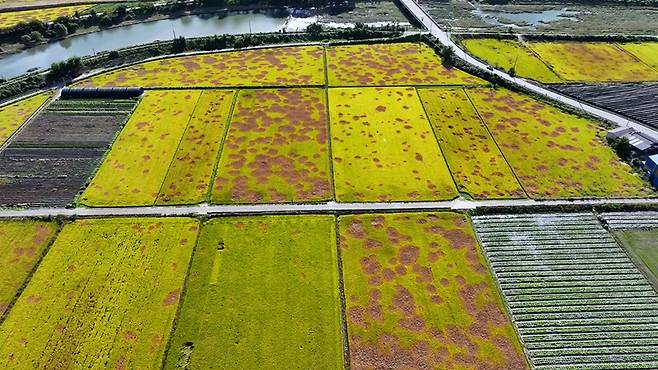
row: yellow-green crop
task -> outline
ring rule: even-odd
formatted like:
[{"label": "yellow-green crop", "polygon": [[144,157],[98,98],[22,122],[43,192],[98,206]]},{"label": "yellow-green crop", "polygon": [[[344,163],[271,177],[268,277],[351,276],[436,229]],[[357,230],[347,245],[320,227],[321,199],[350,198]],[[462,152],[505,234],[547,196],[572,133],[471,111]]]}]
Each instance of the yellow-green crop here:
[{"label": "yellow-green crop", "polygon": [[592,42],[532,42],[527,45],[533,50],[562,78],[569,81],[582,82],[631,82],[654,81],[658,80],[658,72],[638,60],[615,44]]},{"label": "yellow-green crop", "polygon": [[457,191],[416,92],[414,88],[393,87],[389,88],[335,88],[329,90],[331,134],[336,197],[338,201],[410,201],[452,199],[457,196]]},{"label": "yellow-green crop", "polygon": [[646,183],[638,176],[633,174],[629,166],[621,161],[612,150],[603,140],[605,130],[594,122],[562,111],[552,106],[522,95],[505,90],[481,89],[466,89],[475,106],[528,195],[534,198],[628,197],[651,195]]},{"label": "yellow-green crop", "polygon": [[327,61],[329,82],[330,86],[364,86],[427,85],[449,85],[482,84],[487,83],[456,68],[447,68],[443,66],[440,59],[427,45],[420,43],[389,43],[385,44],[372,44],[337,46],[327,48]]},{"label": "yellow-green crop", "polygon": [[190,204],[199,203],[206,200],[215,164],[219,153],[233,100],[234,91],[228,90],[206,90],[201,93],[192,117],[182,138],[161,189],[157,204]]},{"label": "yellow-green crop", "polygon": [[329,164],[327,115],[324,90],[318,89],[279,89],[245,90],[240,91],[218,167],[212,195],[213,203],[264,203],[320,201],[332,199]]},{"label": "yellow-green crop", "polygon": [[216,218],[203,225],[194,257],[179,319],[168,354],[165,369],[291,369],[341,369],[343,365],[343,351],[339,300],[335,226],[333,216],[265,216],[256,217]]},{"label": "yellow-green crop", "polygon": [[24,99],[14,103],[0,107],[0,147],[25,123],[25,121],[50,98],[50,94],[46,93],[42,93],[26,99]]},{"label": "yellow-green crop", "polygon": [[153,205],[160,191],[169,167],[200,95],[199,90],[174,90],[170,91],[153,91],[147,92],[116,141],[93,179],[81,198],[82,203],[89,206],[138,206]]},{"label": "yellow-green crop", "polygon": [[92,5],[78,5],[74,6],[66,6],[50,8],[4,12],[0,13],[0,29],[12,28],[20,23],[27,23],[33,20],[39,20],[43,22],[53,21],[59,17],[66,16],[70,16],[77,12],[82,12],[92,7]]},{"label": "yellow-green crop", "polygon": [[468,52],[480,59],[495,67],[505,71],[509,71],[513,68],[516,75],[522,77],[533,79],[540,82],[549,83],[561,82],[562,80],[550,69],[529,49],[517,41],[508,40],[486,39],[467,39],[462,41]]},{"label": "yellow-green crop", "polygon": [[344,216],[339,217],[340,246],[342,261],[351,368],[362,369],[388,368],[392,364],[405,364],[400,368],[469,369],[523,369],[528,367],[511,323],[504,311],[504,306],[466,216],[455,213],[412,213],[396,214]]},{"label": "yellow-green crop", "polygon": [[95,76],[80,83],[81,86],[130,86],[153,87],[206,87],[229,86],[317,86],[325,84],[323,57],[323,49],[319,46],[307,46],[303,47],[279,47],[176,57],[142,63]]},{"label": "yellow-green crop", "polygon": [[629,52],[634,56],[644,63],[651,67],[658,72],[658,42],[636,42],[634,43],[623,43],[619,45],[624,49]]},{"label": "yellow-green crop", "polygon": [[477,199],[506,198],[513,198],[524,197],[524,192],[511,169],[485,126],[462,89],[419,89],[419,94],[447,161],[448,165],[460,191],[468,194]]},{"label": "yellow-green crop", "polygon": [[172,218],[81,219],[65,226],[0,328],[0,367],[5,369],[34,368],[152,369],[160,366],[165,348],[170,334],[198,229],[198,223],[195,219]]},{"label": "yellow-green crop", "polygon": [[57,225],[53,223],[23,220],[18,221],[6,220],[0,222],[0,264],[1,268],[0,273],[0,316],[4,314],[28,276],[44,253],[46,248],[52,240],[57,230]]}]

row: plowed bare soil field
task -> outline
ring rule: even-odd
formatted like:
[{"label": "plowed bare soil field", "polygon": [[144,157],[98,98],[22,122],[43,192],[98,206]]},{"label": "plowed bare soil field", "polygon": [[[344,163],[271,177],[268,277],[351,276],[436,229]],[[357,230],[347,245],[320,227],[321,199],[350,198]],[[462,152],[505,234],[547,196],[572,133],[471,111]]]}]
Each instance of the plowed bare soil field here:
[{"label": "plowed bare soil field", "polygon": [[351,368],[358,369],[388,368],[493,369],[523,369],[528,367],[513,328],[467,218],[457,213],[413,213],[399,214],[344,216],[339,218],[340,238],[351,362]]}]

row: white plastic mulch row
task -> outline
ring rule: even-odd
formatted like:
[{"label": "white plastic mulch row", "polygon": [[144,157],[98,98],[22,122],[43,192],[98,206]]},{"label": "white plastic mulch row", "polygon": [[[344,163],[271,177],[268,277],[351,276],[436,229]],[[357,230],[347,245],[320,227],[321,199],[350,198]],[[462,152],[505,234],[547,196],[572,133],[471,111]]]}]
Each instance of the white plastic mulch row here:
[{"label": "white plastic mulch row", "polygon": [[610,212],[601,214],[602,220],[607,224],[609,228],[615,230],[638,229],[647,229],[658,228],[658,212],[652,211],[648,211],[644,212]]},{"label": "white plastic mulch row", "polygon": [[481,216],[473,218],[476,231],[512,314],[513,320],[533,366],[537,369],[658,369],[658,295],[610,234],[602,226],[594,215],[589,213],[572,214],[550,214]]}]

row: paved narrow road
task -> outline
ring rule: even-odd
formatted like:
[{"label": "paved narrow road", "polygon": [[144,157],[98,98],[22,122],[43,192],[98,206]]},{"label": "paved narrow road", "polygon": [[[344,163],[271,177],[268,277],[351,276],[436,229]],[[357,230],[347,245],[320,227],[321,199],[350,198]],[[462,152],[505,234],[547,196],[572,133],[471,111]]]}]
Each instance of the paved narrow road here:
[{"label": "paved narrow road", "polygon": [[89,217],[120,216],[187,216],[210,215],[243,215],[280,214],[284,213],[293,214],[332,214],[365,212],[369,213],[398,211],[403,212],[408,211],[472,210],[479,208],[507,207],[558,206],[578,205],[587,207],[606,204],[627,205],[631,204],[642,205],[658,205],[658,198],[639,199],[635,198],[621,199],[563,200],[553,200],[537,201],[528,199],[508,200],[491,200],[473,201],[461,199],[446,201],[420,202],[339,203],[331,201],[326,203],[308,204],[272,204],[250,205],[212,205],[204,204],[192,206],[157,206],[135,207],[81,208],[40,208],[18,209],[0,209],[0,218],[43,217],[66,216]]},{"label": "paved narrow road", "polygon": [[647,133],[658,138],[658,131],[622,116],[558,93],[538,85],[522,78],[514,77],[502,71],[496,69],[476,59],[467,53],[454,43],[450,37],[450,33],[441,29],[439,25],[413,0],[400,0],[401,2],[418,21],[422,24],[444,45],[452,47],[456,56],[473,66],[486,71],[493,73],[502,78],[523,87],[547,98],[555,100],[575,108],[583,110],[595,116],[608,120],[620,126],[629,126],[640,132]]}]

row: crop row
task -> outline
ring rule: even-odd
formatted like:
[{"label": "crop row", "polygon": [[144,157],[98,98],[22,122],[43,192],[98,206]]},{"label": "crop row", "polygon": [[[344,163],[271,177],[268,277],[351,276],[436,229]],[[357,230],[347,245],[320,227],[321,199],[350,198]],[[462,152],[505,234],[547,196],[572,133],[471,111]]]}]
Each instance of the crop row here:
[{"label": "crop row", "polygon": [[[473,218],[476,231],[509,306],[512,317],[535,368],[596,368],[600,366],[635,368],[650,368],[658,359],[655,350],[655,339],[635,337],[636,331],[651,331],[658,322],[658,296],[621,248],[598,222],[594,214],[580,214],[564,215],[569,221],[564,225],[561,215],[545,215],[487,216]],[[579,220],[589,231],[578,225]]]},{"label": "crop row", "polygon": [[[98,165],[136,101],[123,102],[121,111],[98,112],[94,106],[104,103],[98,100],[82,103],[87,108],[63,112],[47,108],[31,119],[13,139],[7,147],[0,152],[0,204],[9,205],[21,204],[63,206],[72,203]],[[48,98],[43,94],[23,101],[23,104],[39,103]],[[127,102],[131,104],[128,110]]]},{"label": "crop row", "polygon": [[601,214],[601,218],[610,229],[616,230],[639,229],[654,229],[658,228],[658,212],[645,211],[647,212],[613,212]]}]

